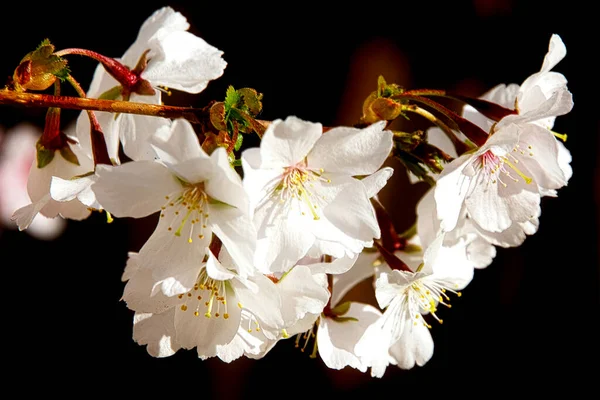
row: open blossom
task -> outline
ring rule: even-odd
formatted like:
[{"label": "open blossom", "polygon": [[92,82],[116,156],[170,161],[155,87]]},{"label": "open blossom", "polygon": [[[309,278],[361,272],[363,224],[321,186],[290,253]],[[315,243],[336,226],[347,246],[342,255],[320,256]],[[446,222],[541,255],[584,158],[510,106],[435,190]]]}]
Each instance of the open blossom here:
[{"label": "open blossom", "polygon": [[[507,108],[516,110],[518,114],[510,115],[502,119],[494,129],[500,129],[504,124],[528,122],[538,125],[549,130],[546,134],[551,134],[555,136],[556,155],[558,163],[564,177],[565,184],[572,177],[571,156],[569,151],[559,139],[566,140],[566,135],[550,131],[553,128],[556,116],[568,113],[573,106],[572,96],[567,87],[567,80],[563,74],[551,70],[566,56],[566,47],[559,36],[555,34],[551,37],[548,51],[544,58],[540,71],[529,76],[520,86],[516,84],[498,85],[481,97],[486,100],[497,103]],[[464,116],[476,123],[485,130],[492,130],[493,122],[483,116],[471,107],[465,107]],[[540,189],[542,195],[556,196],[556,188],[548,188],[541,184]]]},{"label": "open blossom", "polygon": [[357,302],[349,302],[342,304],[330,303],[327,276],[321,272],[324,262],[315,264],[297,265],[277,280],[276,284],[281,300],[281,308],[284,321],[284,329],[270,334],[275,338],[266,340],[266,351],[270,350],[279,340],[290,339],[295,336],[295,346],[303,352],[308,351],[313,358],[319,356],[327,367],[334,369],[341,369],[348,366],[365,372],[368,367],[354,352],[354,347],[367,328],[381,316],[381,312],[374,306]]},{"label": "open blossom", "polygon": [[[257,242],[256,265],[268,272],[280,272],[288,270],[306,255],[313,257],[328,254],[338,258],[355,255],[381,234],[369,199],[383,186],[392,173],[391,168],[380,168],[392,149],[392,132],[383,131],[384,122],[374,124],[366,128],[336,127],[324,133],[321,124],[304,121],[295,117],[271,122],[263,137],[260,147],[245,150],[242,155],[242,163],[244,170],[244,186],[249,194],[258,234]],[[367,177],[361,181],[354,176]]]},{"label": "open blossom", "polygon": [[[155,88],[164,87],[192,93],[198,93],[205,89],[209,82],[221,76],[227,64],[222,58],[223,52],[188,31],[190,25],[182,14],[169,7],[163,7],[152,14],[143,24],[135,41],[119,60],[132,70],[143,67],[139,76]],[[106,112],[96,112],[105,135],[110,158],[118,162],[119,141],[123,146],[124,153],[132,159],[153,158],[153,153],[146,140],[158,129],[168,123],[168,119],[130,114],[115,114]],[[87,96],[94,98],[106,96],[120,84],[99,65],[96,70]],[[128,101],[156,104],[161,104],[161,88],[152,94],[127,93]],[[82,111],[77,122],[78,136],[89,136],[89,123],[86,113]]]},{"label": "open blossom", "polygon": [[172,126],[160,129],[152,139],[152,145],[159,159],[153,161],[149,160],[132,161],[117,166],[99,165],[96,170],[98,178],[92,189],[105,209],[117,217],[144,217],[159,211],[161,216],[154,232],[139,252],[140,263],[153,272],[157,290],[162,290],[165,295],[170,296],[187,292],[194,286],[197,277],[192,267],[202,258],[214,232],[222,241],[240,269],[240,275],[246,276],[253,273],[254,267],[252,259],[255,245],[255,233],[248,212],[248,201],[239,176],[231,166],[225,148],[218,148],[209,156],[204,152],[190,123],[186,120],[181,119],[173,122]]},{"label": "open blossom", "polygon": [[[6,228],[16,228],[11,218],[14,211],[21,207],[26,206],[31,202],[27,189],[27,183],[30,171],[36,155],[35,145],[41,134],[41,130],[33,125],[24,123],[15,126],[5,133],[0,130],[0,224]],[[66,221],[61,218],[49,218],[37,213],[26,231],[36,239],[50,240],[55,238],[63,232],[66,226]]]},{"label": "open blossom", "polygon": [[135,311],[133,337],[140,345],[147,345],[147,352],[156,357],[165,357],[170,356],[179,350],[196,348],[199,357],[203,359],[217,356],[228,363],[247,352],[258,354],[264,346],[262,341],[253,337],[263,329],[267,332],[283,328],[279,295],[270,279],[260,274],[255,274],[247,279],[240,275],[237,267],[223,246],[216,257],[210,249],[206,249],[206,261],[202,262],[198,259],[195,266],[190,265],[190,271],[195,277],[195,284],[187,292],[171,296],[166,295],[153,289],[156,283],[152,273],[141,261],[139,254],[130,253],[127,269],[128,281],[124,291],[123,298],[129,308]]},{"label": "open blossom", "polygon": [[547,186],[560,187],[565,183],[563,174],[558,164],[554,138],[546,133],[544,128],[531,124],[527,126],[511,124],[494,133],[482,147],[473,152],[461,156],[446,166],[440,175],[436,185],[435,194],[438,215],[444,230],[449,231],[455,228],[464,206],[468,214],[482,229],[492,232],[501,232],[511,227],[512,223],[525,223],[540,216],[540,190],[537,183]]},{"label": "open blossom", "polygon": [[385,265],[380,265],[375,290],[376,297],[380,307],[385,310],[381,318],[369,327],[356,346],[356,352],[371,369],[372,376],[382,377],[388,364],[395,364],[404,369],[412,368],[415,364],[422,366],[432,357],[434,344],[429,331],[431,327],[424,316],[429,315],[435,320],[442,321],[438,313],[439,304],[449,306],[451,292],[460,296],[460,291],[473,279],[473,265],[467,261],[464,248],[459,246],[448,248],[443,245],[445,234],[441,233],[427,248],[418,267],[410,267],[411,271],[392,269]]}]

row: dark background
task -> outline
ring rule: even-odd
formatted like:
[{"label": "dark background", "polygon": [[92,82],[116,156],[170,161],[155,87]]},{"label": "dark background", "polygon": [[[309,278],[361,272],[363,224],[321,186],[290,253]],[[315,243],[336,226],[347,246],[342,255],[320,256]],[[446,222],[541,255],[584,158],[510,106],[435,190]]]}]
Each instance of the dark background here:
[{"label": "dark background", "polygon": [[[265,94],[262,118],[268,120],[292,115],[327,125],[354,124],[361,115],[361,101],[375,88],[377,75],[410,88],[457,89],[476,96],[499,83],[519,83],[540,68],[552,33],[559,33],[568,48],[567,57],[554,68],[566,76],[576,105],[571,113],[557,119],[555,130],[569,134],[566,145],[573,155],[573,177],[557,198],[543,198],[540,230],[518,248],[500,249],[492,265],[476,273],[473,281],[443,314],[444,324],[432,328],[436,351],[427,365],[407,371],[391,366],[380,380],[350,369],[334,371],[293,348],[293,341],[283,341],[261,361],[241,359],[228,365],[217,359],[199,361],[194,351],[181,351],[168,359],[154,359],[131,339],[132,314],[120,300],[123,284],[120,279],[127,251],[139,249],[154,227],[155,218],[117,220],[110,226],[96,213],[87,222],[70,222],[67,231],[54,242],[39,242],[22,232],[4,231],[0,237],[0,261],[4,280],[3,362],[4,385],[26,394],[51,394],[81,396],[112,394],[152,395],[164,390],[172,396],[217,398],[286,397],[366,396],[444,393],[483,396],[506,390],[538,394],[556,392],[557,385],[575,395],[597,380],[599,293],[598,230],[599,220],[598,117],[592,92],[598,90],[592,60],[598,49],[598,27],[591,22],[590,12],[572,0],[551,7],[549,2],[506,0],[476,0],[444,2],[403,2],[284,3],[268,7],[248,2],[238,5],[222,2],[107,2],[73,8],[17,2],[2,6],[0,77],[9,77],[21,58],[47,36],[58,48],[83,47],[119,58],[133,41],[141,24],[155,9],[168,4],[185,15],[192,26],[190,30],[221,50],[228,65],[223,76],[198,95],[176,94],[164,100],[168,104],[201,106],[213,99],[222,99],[227,86],[252,87]],[[421,184],[410,187],[399,167],[383,194],[392,205],[400,230],[414,218],[413,205],[426,188]],[[8,128],[25,119],[42,126],[45,110],[0,106],[0,124]],[[87,88],[96,64],[88,59],[70,55],[71,72]],[[372,296],[361,288],[352,294],[362,299]],[[73,120],[78,113],[66,111],[65,120]]]}]

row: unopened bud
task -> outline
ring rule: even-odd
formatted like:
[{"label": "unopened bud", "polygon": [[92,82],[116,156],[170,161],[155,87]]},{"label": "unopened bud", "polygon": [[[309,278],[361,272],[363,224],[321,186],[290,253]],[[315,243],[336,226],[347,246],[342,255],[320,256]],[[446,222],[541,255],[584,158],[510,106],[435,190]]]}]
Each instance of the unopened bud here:
[{"label": "unopened bud", "polygon": [[22,91],[29,90],[43,91],[53,85],[57,78],[65,78],[68,74],[67,61],[53,54],[54,50],[54,46],[49,41],[44,40],[37,49],[27,54],[21,61],[13,73],[13,80],[16,90]]},{"label": "unopened bud", "polygon": [[227,128],[225,117],[226,112],[225,110],[225,106],[223,102],[216,102],[211,106],[210,111],[210,120],[213,126],[218,130],[226,130]]}]

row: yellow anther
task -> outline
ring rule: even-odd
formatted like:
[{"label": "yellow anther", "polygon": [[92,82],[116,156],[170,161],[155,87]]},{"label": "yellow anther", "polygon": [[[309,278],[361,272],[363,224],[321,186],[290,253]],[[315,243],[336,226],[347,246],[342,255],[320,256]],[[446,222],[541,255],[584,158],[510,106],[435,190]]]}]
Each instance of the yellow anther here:
[{"label": "yellow anther", "polygon": [[181,310],[184,311],[188,310],[187,309],[187,307],[185,304],[181,306]]}]

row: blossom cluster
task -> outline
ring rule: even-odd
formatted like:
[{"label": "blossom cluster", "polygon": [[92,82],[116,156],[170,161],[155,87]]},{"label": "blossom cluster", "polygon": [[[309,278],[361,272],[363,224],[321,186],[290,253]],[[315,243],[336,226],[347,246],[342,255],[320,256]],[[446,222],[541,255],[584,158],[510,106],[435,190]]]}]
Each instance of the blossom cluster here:
[{"label": "blossom cluster", "polygon": [[[264,123],[259,147],[241,148],[236,160],[233,144],[206,146],[189,119],[140,114],[82,111],[73,128],[48,157],[49,141],[43,142],[29,172],[27,187],[31,202],[15,211],[11,218],[22,231],[31,227],[35,217],[84,220],[93,212],[105,212],[108,218],[157,216],[156,229],[139,251],[129,253],[123,276],[125,283],[122,299],[133,312],[133,339],[155,357],[168,357],[181,350],[194,349],[202,360],[216,356],[227,363],[241,357],[262,358],[280,341],[289,339],[334,370],[351,367],[381,378],[390,364],[405,369],[426,364],[433,356],[434,344],[429,330],[442,319],[438,308],[449,305],[473,279],[475,270],[491,265],[498,247],[518,247],[539,228],[542,196],[554,196],[571,179],[570,153],[563,143],[567,136],[553,131],[555,117],[569,113],[574,104],[564,76],[552,70],[567,53],[560,36],[552,35],[541,69],[518,84],[498,85],[463,109],[460,118],[486,135],[477,141],[466,131],[429,128],[426,142],[447,156],[439,172],[433,168],[427,172],[431,188],[417,204],[415,228],[404,234],[397,234],[378,195],[395,171],[385,162],[396,153],[403,135],[388,128],[391,118],[370,118],[355,126],[328,127],[292,115]],[[225,71],[224,53],[188,31],[189,25],[184,16],[168,7],[158,10],[144,22],[134,43],[117,62],[128,67],[127,81],[106,62],[100,62],[86,96],[91,99],[115,99],[161,106],[163,93],[169,89],[198,94]],[[346,300],[351,289],[369,278],[378,304]],[[94,147],[94,132],[102,132],[106,156],[103,163]],[[507,111],[499,116],[486,112],[483,103]],[[224,127],[239,134],[236,121]],[[387,98],[384,107],[401,106]],[[411,178],[424,179],[409,170]]]}]

